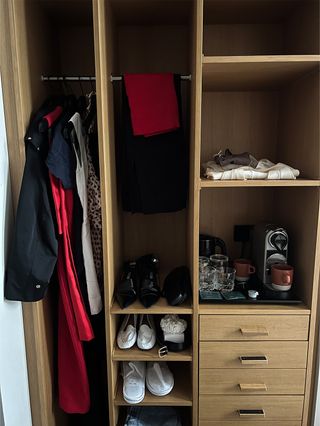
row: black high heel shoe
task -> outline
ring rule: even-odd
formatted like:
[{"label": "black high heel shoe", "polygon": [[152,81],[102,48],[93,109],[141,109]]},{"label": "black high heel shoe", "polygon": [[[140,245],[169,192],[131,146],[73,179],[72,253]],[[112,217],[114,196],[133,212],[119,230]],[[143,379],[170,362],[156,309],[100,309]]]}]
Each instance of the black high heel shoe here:
[{"label": "black high heel shoe", "polygon": [[147,308],[156,303],[159,299],[161,295],[160,288],[158,282],[158,265],[159,261],[153,254],[149,254],[142,257],[137,260],[137,264],[138,272],[140,280],[138,294],[139,292],[139,298],[142,304]]},{"label": "black high heel shoe", "polygon": [[116,288],[116,294],[115,292],[116,299],[122,309],[127,307],[133,303],[137,298],[138,280],[137,267],[136,262],[129,262],[125,263],[123,271],[121,275],[121,278]]}]

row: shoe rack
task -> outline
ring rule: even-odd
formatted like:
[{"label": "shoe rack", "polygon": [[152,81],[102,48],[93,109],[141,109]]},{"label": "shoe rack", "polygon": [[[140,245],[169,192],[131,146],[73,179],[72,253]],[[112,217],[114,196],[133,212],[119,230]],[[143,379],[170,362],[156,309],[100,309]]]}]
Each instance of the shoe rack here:
[{"label": "shoe rack", "polygon": [[[23,0],[0,2],[1,62],[14,207],[17,202],[24,161],[23,138],[30,116],[52,89],[41,82],[40,75],[96,75],[103,223],[104,275],[108,393],[105,403],[111,426],[121,425],[121,417],[126,407],[121,391],[120,362],[128,360],[158,361],[156,349],[146,352],[133,348],[127,351],[120,351],[116,345],[117,331],[124,314],[188,315],[192,326],[192,347],[180,353],[170,354],[164,359],[172,369],[176,382],[173,392],[162,398],[147,394],[141,405],[167,405],[180,407],[189,426],[230,426],[248,424],[245,409],[257,409],[250,425],[307,426],[311,424],[317,341],[318,290],[320,269],[320,244],[319,199],[320,177],[319,109],[319,7],[316,1],[292,0],[77,0],[70,1]],[[191,82],[182,82],[183,116],[186,137],[190,146],[190,179],[188,209],[177,213],[150,215],[133,215],[122,212],[116,170],[116,149],[119,139],[120,85],[109,78],[125,72],[173,72],[192,76]],[[299,305],[200,305],[198,295],[198,241],[200,232],[218,236],[226,242],[229,258],[239,257],[239,248],[233,240],[234,224],[254,224],[261,221],[275,221],[288,230],[290,263],[295,267],[295,285],[303,303]],[[42,302],[24,306],[25,328],[33,422],[35,426],[67,425],[68,421],[56,404],[52,299],[51,294]],[[124,261],[137,258],[147,253],[155,253],[160,259],[160,282],[174,267],[184,264],[191,270],[193,298],[179,307],[169,307],[163,298],[147,310],[138,301],[123,311],[114,299],[114,290]],[[229,148],[236,153],[248,151],[257,157],[286,163],[302,171],[299,179],[292,181],[210,181],[202,178],[201,165],[222,148]],[[239,355],[267,355],[268,365],[239,365]],[[267,335],[244,336],[238,331],[245,326],[254,330],[262,326],[269,331]],[[251,385],[249,390],[239,384]]]}]

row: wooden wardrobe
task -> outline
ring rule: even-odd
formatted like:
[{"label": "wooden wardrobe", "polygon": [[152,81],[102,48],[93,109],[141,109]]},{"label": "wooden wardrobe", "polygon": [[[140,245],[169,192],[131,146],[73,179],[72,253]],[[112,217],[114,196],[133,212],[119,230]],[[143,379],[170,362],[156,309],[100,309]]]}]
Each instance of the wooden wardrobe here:
[{"label": "wooden wardrobe", "polygon": [[[196,426],[311,426],[318,327],[318,291],[320,268],[320,215],[319,64],[319,2],[303,0],[1,0],[0,5],[0,57],[10,161],[10,170],[14,202],[16,208],[24,163],[24,134],[32,112],[37,109],[48,95],[63,90],[59,83],[46,83],[40,80],[42,75],[96,76],[103,220],[104,280],[108,389],[105,403],[111,426],[120,425],[126,404],[122,397],[120,362],[124,360],[158,360],[157,351],[141,352],[136,349],[121,352],[116,345],[116,332],[124,313],[186,314],[192,326],[193,345],[189,350],[166,356],[175,377],[175,388],[168,396],[160,398],[147,394],[141,405],[167,405],[181,407],[185,425]],[[181,81],[185,137],[190,148],[190,178],[188,208],[176,213],[145,215],[124,213],[121,207],[116,169],[116,147],[119,142],[119,113],[120,83],[110,81],[112,75],[120,76],[125,72],[172,72],[191,76],[191,81]],[[299,305],[230,305],[198,304],[198,272],[199,232],[218,236],[226,241],[230,258],[239,256],[239,247],[233,240],[234,224],[254,224],[263,221],[280,223],[289,233],[290,261],[295,267],[295,285],[303,303]],[[33,426],[68,425],[68,417],[58,408],[55,381],[52,298],[50,292],[43,302],[24,304],[24,315]],[[182,264],[188,265],[192,274],[193,300],[176,307],[169,307],[163,299],[146,311],[138,301],[123,311],[114,300],[114,290],[124,260],[136,258],[150,251],[159,255],[161,281],[171,269]],[[202,164],[224,147],[236,152],[249,151],[257,157],[286,163],[302,171],[299,179],[292,181],[210,181],[202,178]],[[240,364],[240,355],[266,356],[267,363]],[[71,83],[63,89],[80,93],[79,84]],[[83,82],[83,90],[91,92],[91,84]],[[248,418],[242,410],[256,410]]]}]

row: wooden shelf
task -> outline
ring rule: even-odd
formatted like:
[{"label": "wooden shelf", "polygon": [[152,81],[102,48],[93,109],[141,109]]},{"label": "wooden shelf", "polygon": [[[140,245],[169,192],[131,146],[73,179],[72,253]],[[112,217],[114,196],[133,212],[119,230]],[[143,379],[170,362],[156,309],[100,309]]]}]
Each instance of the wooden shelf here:
[{"label": "wooden shelf", "polygon": [[233,90],[272,89],[288,83],[315,69],[319,65],[320,55],[282,55],[262,56],[258,55],[256,56],[204,56],[202,61],[203,79],[203,90],[207,91],[214,90]]},{"label": "wooden shelf", "polygon": [[206,188],[237,187],[320,187],[320,180],[305,179],[287,180],[214,180],[203,178],[200,181],[200,188]]},{"label": "wooden shelf", "polygon": [[129,361],[133,360],[138,361],[185,361],[187,362],[192,361],[192,347],[180,352],[169,352],[165,357],[161,358],[159,357],[158,352],[159,348],[157,344],[153,349],[147,351],[143,351],[136,347],[126,350],[119,349],[117,346],[114,347],[112,357],[114,361]]},{"label": "wooden shelf", "polygon": [[[175,382],[173,390],[168,395],[164,396],[155,396],[150,393],[146,388],[144,400],[139,404],[134,405],[147,406],[192,406],[192,387],[189,381],[185,378],[190,376],[187,375],[182,376],[180,371],[177,375],[173,370],[174,378]],[[116,394],[114,401],[115,406],[126,406],[130,405],[123,399],[122,390],[122,378],[119,377],[118,382]]]},{"label": "wooden shelf", "polygon": [[251,305],[245,304],[241,305],[231,304],[227,305],[209,304],[199,304],[199,314],[220,314],[222,315],[227,314],[242,315],[240,314],[251,315],[263,315],[267,314],[274,315],[309,315],[311,311],[304,304],[292,305],[281,305],[265,304],[267,305],[259,304]]},{"label": "wooden shelf", "polygon": [[111,314],[137,314],[141,313],[154,314],[171,314],[169,313],[176,314],[192,314],[192,307],[188,301],[178,306],[169,306],[165,298],[161,297],[157,303],[153,305],[149,308],[145,308],[138,300],[128,307],[122,310],[117,301],[114,301],[111,310]]}]

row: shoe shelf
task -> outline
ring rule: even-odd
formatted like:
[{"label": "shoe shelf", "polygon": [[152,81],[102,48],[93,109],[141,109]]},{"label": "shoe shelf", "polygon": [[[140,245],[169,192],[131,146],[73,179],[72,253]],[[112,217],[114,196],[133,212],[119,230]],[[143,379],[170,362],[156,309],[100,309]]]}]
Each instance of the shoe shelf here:
[{"label": "shoe shelf", "polygon": [[203,178],[200,181],[200,188],[207,188],[244,187],[320,187],[320,180],[305,179],[285,180],[215,180]]},{"label": "shoe shelf", "polygon": [[257,55],[253,56],[203,56],[202,64],[203,84],[203,90],[244,90],[260,88],[275,88],[294,80],[312,71],[319,66],[320,55],[272,55],[268,56]]},{"label": "shoe shelf", "polygon": [[166,299],[161,297],[157,303],[146,309],[138,300],[128,307],[123,309],[121,308],[116,300],[114,300],[110,310],[111,314],[137,314],[141,313],[154,314],[192,314],[193,310],[191,305],[188,301],[178,306],[172,306],[168,305]]},{"label": "shoe shelf", "polygon": [[[188,375],[185,374],[184,376],[174,374],[175,382],[174,387],[170,393],[165,396],[158,396],[152,395],[146,388],[144,400],[141,403],[133,405],[146,406],[192,406],[192,387],[187,380]],[[119,377],[118,382],[114,404],[117,406],[126,406],[131,405],[126,402],[123,398],[122,391],[122,378]]]},{"label": "shoe shelf", "polygon": [[192,361],[192,347],[189,348],[180,352],[170,352],[165,356],[161,358],[159,357],[158,352],[159,347],[157,344],[153,349],[144,351],[136,347],[126,350],[119,349],[116,345],[113,350],[112,357],[113,361],[133,361],[131,360],[140,361],[187,361],[185,362]]}]

